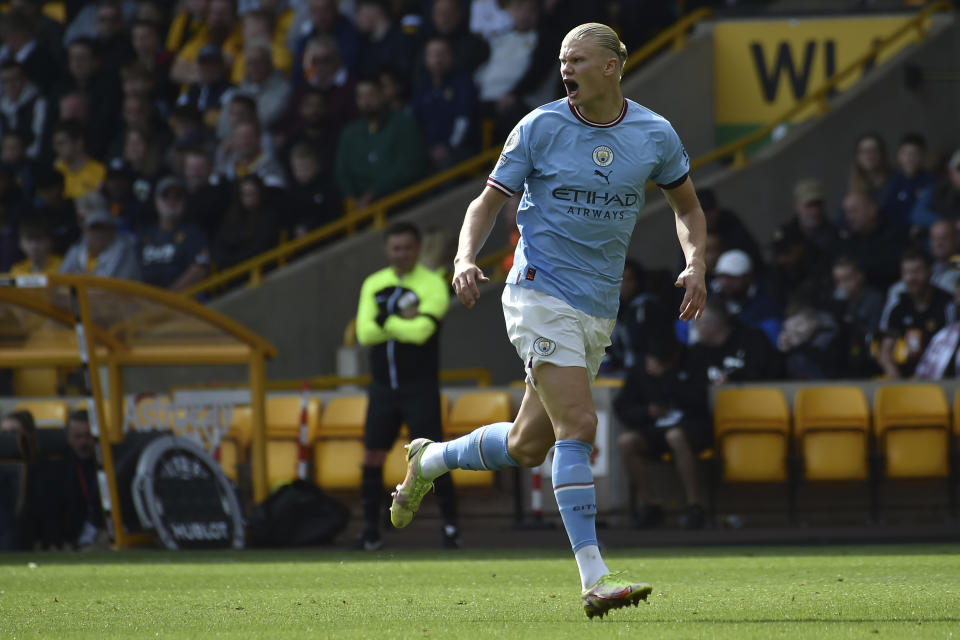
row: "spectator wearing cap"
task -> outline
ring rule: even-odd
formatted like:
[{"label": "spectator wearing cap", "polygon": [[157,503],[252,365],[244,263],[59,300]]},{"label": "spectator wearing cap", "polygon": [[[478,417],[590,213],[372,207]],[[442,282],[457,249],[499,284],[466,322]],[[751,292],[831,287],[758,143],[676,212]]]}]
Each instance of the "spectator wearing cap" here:
[{"label": "spectator wearing cap", "polygon": [[775,344],[782,328],[782,312],[775,302],[761,291],[759,284],[756,280],[753,264],[748,254],[738,248],[721,253],[716,265],[712,286],[717,299],[725,304],[728,312],[746,326],[762,330],[770,340],[771,344]]},{"label": "spectator wearing cap", "polygon": [[117,228],[119,220],[104,208],[87,213],[84,219],[82,238],[69,249],[60,268],[60,273],[71,274],[84,274],[133,280],[141,280],[141,274],[134,242],[125,234],[119,233]]},{"label": "spectator wearing cap", "polygon": [[171,70],[171,79],[182,84],[198,81],[198,58],[200,50],[209,45],[217,46],[222,53],[227,69],[231,68],[236,58],[243,52],[243,35],[241,23],[237,18],[235,3],[231,0],[210,0],[207,9],[205,25],[179,50]]},{"label": "spectator wearing cap", "polygon": [[28,142],[25,155],[35,160],[47,155],[48,147],[47,131],[49,112],[47,100],[41,95],[38,87],[28,79],[21,64],[11,59],[0,63],[0,124],[0,134],[12,130],[19,131]]},{"label": "spectator wearing cap", "polygon": [[774,243],[782,238],[803,237],[815,245],[824,253],[830,255],[834,253],[837,247],[838,237],[837,229],[828,218],[824,191],[820,180],[813,178],[805,178],[795,182],[793,194],[794,215],[774,233]]},{"label": "spectator wearing cap", "polygon": [[64,195],[67,199],[75,199],[89,192],[99,190],[106,175],[106,169],[103,164],[89,155],[86,150],[83,133],[78,124],[70,121],[64,121],[57,125],[53,132],[53,147],[56,159],[54,168],[62,174],[65,180]]},{"label": "spectator wearing cap", "polygon": [[846,228],[841,229],[837,251],[837,255],[850,257],[861,265],[869,283],[873,286],[885,291],[898,277],[899,273],[896,260],[891,257],[900,255],[906,243],[906,236],[895,227],[882,219],[877,203],[866,193],[855,191],[844,196],[843,205]]},{"label": "spectator wearing cap", "polygon": [[358,82],[356,92],[357,106],[362,116],[351,123],[341,134],[336,156],[336,180],[343,196],[353,199],[357,207],[365,207],[378,198],[388,194],[412,182],[421,176],[426,166],[425,149],[416,124],[407,112],[386,110],[380,84],[374,79],[365,79]]},{"label": "spectator wearing cap", "polygon": [[912,132],[904,135],[899,142],[895,157],[896,165],[878,199],[879,206],[890,222],[903,231],[908,231],[912,225],[911,215],[919,196],[935,182],[935,176],[923,166],[927,149],[926,139],[919,133]]},{"label": "spectator wearing cap", "polygon": [[706,525],[705,500],[696,469],[696,454],[712,445],[712,430],[709,418],[707,385],[704,371],[691,371],[686,360],[686,348],[667,332],[661,335],[650,334],[643,359],[629,370],[623,387],[614,400],[614,411],[625,428],[618,437],[617,445],[639,504],[631,505],[632,525],[636,528],[647,528],[657,525],[664,515],[660,499],[649,483],[649,467],[658,462],[665,453],[672,453],[686,498],[686,505],[680,517],[680,526],[685,529],[700,529]]},{"label": "spectator wearing cap", "polygon": [[[931,284],[930,258],[922,251],[916,248],[911,248],[904,251],[900,259],[901,281],[904,289],[892,304],[888,303],[881,318],[879,329],[883,336],[877,360],[884,374],[894,379],[911,376],[921,356],[935,333],[956,320],[952,295]],[[904,353],[902,357],[897,357],[895,346],[902,339]]]},{"label": "spectator wearing cap", "polygon": [[932,223],[939,219],[960,220],[960,147],[951,156],[948,161],[945,173],[934,185],[925,190],[917,201],[911,215],[913,225],[923,229],[929,228]]},{"label": "spectator wearing cap", "polygon": [[52,252],[52,238],[49,229],[42,219],[30,218],[21,222],[19,230],[19,246],[21,251],[26,257],[21,261],[11,266],[10,273],[14,276],[36,274],[57,274],[63,259]]},{"label": "spectator wearing cap", "polygon": [[384,0],[358,0],[354,19],[356,27],[362,38],[357,73],[362,76],[374,75],[387,65],[397,70],[405,77],[409,77],[412,64],[413,48],[413,41],[396,22],[391,14],[390,5]]},{"label": "spectator wearing cap", "polygon": [[176,292],[182,291],[203,279],[209,272],[209,251],[205,234],[197,227],[185,221],[186,199],[185,185],[178,177],[167,176],[158,183],[154,200],[157,216],[157,223],[139,234],[139,251],[142,276],[145,283]]},{"label": "spectator wearing cap", "polygon": [[202,114],[204,124],[209,127],[215,127],[220,116],[223,96],[231,87],[227,77],[227,72],[224,62],[222,51],[214,45],[207,45],[200,50],[197,57],[197,80],[189,84],[177,99],[177,105],[196,109]]},{"label": "spectator wearing cap", "polygon": [[445,169],[470,156],[475,148],[472,143],[473,125],[477,107],[476,91],[470,78],[462,71],[455,70],[451,43],[443,38],[435,37],[429,40],[424,49],[426,76],[414,89],[411,108],[424,136],[433,169],[437,171]]}]

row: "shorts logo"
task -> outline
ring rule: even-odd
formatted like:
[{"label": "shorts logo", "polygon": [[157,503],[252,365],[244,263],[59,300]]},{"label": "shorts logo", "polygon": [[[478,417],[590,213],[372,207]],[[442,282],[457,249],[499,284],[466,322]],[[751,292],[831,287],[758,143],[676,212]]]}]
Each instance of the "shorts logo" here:
[{"label": "shorts logo", "polygon": [[593,150],[592,157],[595,164],[601,167],[609,166],[613,162],[614,154],[610,147],[605,145],[600,145]]},{"label": "shorts logo", "polygon": [[536,269],[532,267],[529,267],[526,272],[525,279],[529,281],[533,281],[535,279],[536,273]]},{"label": "shorts logo", "polygon": [[541,356],[548,356],[552,354],[556,351],[557,345],[554,341],[544,337],[538,337],[534,342],[533,348],[536,353]]}]

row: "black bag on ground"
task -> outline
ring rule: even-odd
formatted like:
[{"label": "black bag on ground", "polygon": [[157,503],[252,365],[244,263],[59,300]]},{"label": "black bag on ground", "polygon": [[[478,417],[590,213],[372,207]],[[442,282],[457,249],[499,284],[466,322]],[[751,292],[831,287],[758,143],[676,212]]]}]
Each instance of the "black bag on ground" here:
[{"label": "black bag on ground", "polygon": [[251,544],[259,546],[301,546],[329,544],[346,528],[349,518],[349,508],[340,501],[326,494],[318,486],[303,480],[295,480],[279,489],[253,511],[248,526],[248,539]]}]

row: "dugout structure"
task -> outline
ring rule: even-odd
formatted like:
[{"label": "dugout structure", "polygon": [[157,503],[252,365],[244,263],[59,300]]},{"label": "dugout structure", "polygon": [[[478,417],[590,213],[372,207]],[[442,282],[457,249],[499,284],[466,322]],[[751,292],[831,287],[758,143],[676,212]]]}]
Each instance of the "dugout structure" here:
[{"label": "dugout structure", "polygon": [[83,275],[50,275],[0,279],[0,367],[14,371],[54,367],[83,370],[92,430],[98,441],[98,460],[103,471],[100,483],[101,492],[110,498],[104,504],[115,547],[122,548],[145,542],[143,534],[131,534],[124,530],[120,498],[111,445],[124,439],[124,371],[132,367],[240,366],[248,370],[252,432],[251,453],[251,476],[254,502],[259,503],[268,497],[265,419],[265,360],[276,356],[276,348],[263,338],[220,313],[183,296],[137,282]]}]

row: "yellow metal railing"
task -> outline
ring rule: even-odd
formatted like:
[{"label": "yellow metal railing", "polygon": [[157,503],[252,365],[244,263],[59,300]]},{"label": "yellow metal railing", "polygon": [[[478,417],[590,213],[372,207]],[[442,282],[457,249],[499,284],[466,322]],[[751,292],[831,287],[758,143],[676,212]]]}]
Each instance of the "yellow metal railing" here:
[{"label": "yellow metal railing", "polygon": [[[474,382],[477,387],[487,387],[491,385],[492,377],[489,369],[484,368],[445,369],[439,372],[439,379],[441,383],[459,382]],[[306,380],[310,390],[327,390],[334,389],[344,386],[364,386],[370,383],[372,377],[368,374],[358,376],[321,375],[312,377]],[[267,391],[297,391],[302,390],[303,380],[292,379],[267,381],[266,385]]]},{"label": "yellow metal railing", "polygon": [[[461,163],[389,195],[362,209],[347,212],[340,219],[311,231],[300,237],[280,244],[276,247],[244,262],[216,273],[184,291],[184,295],[193,296],[217,291],[237,280],[246,278],[248,286],[255,287],[261,285],[265,269],[275,265],[279,265],[296,254],[338,234],[354,235],[361,226],[369,224],[377,231],[385,226],[387,213],[398,206],[409,202],[455,179],[477,174],[486,170],[499,156],[500,146],[496,145]],[[629,57],[624,67],[625,72],[635,68],[666,46],[671,45],[675,51],[686,46],[687,33],[692,25],[713,15],[708,9],[699,9],[681,18]]]}]

